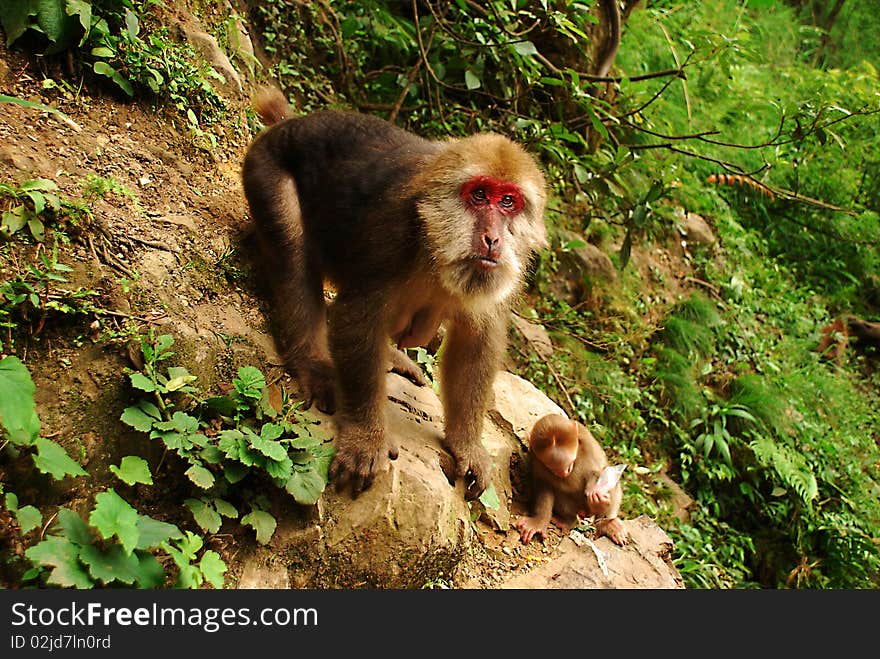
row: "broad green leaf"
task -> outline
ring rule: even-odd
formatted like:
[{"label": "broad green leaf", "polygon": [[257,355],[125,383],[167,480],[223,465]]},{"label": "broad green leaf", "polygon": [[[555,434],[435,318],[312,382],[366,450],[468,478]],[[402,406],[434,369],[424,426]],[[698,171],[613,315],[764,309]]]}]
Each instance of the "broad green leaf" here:
[{"label": "broad green leaf", "polygon": [[68,475],[76,477],[88,475],[80,465],[72,459],[60,445],[49,439],[38,437],[36,441],[37,453],[32,456],[35,465],[41,472],[50,474],[58,481]]},{"label": "broad green leaf", "polygon": [[137,456],[124,456],[119,466],[114,465],[110,465],[109,470],[126,484],[131,485],[138,483],[148,484],[152,485],[153,482],[148,463],[144,459]]},{"label": "broad green leaf", "polygon": [[512,44],[514,49],[518,54],[525,56],[537,54],[538,52],[533,42],[529,41],[523,41]]},{"label": "broad green leaf", "polygon": [[32,445],[36,439],[40,429],[40,422],[35,410],[34,395],[35,388],[29,372],[19,358],[14,356],[7,356],[0,360],[0,423],[14,445]]},{"label": "broad green leaf", "polygon": [[479,500],[487,509],[496,510],[500,508],[500,500],[494,487],[494,484],[490,483],[480,496]]},{"label": "broad green leaf", "polygon": [[25,552],[25,556],[35,564],[54,567],[47,580],[49,584],[80,589],[88,589],[94,586],[93,581],[78,559],[80,548],[71,543],[68,539],[56,536],[49,536],[38,544],[29,548]]},{"label": "broad green leaf", "polygon": [[197,380],[197,376],[187,374],[171,378],[165,385],[166,390],[169,392],[174,392]]},{"label": "broad green leaf", "polygon": [[25,534],[34,529],[39,527],[42,523],[42,513],[35,507],[30,505],[19,508],[15,514],[22,534]]},{"label": "broad green leaf", "polygon": [[291,459],[285,456],[285,459],[281,461],[276,461],[271,459],[267,460],[264,466],[265,471],[274,479],[283,483],[289,479],[293,470],[293,463]]},{"label": "broad green leaf", "polygon": [[2,3],[2,13],[0,13],[0,21],[6,34],[6,45],[10,46],[27,31],[32,22],[29,17],[36,15],[37,11],[37,7],[30,2],[12,1]]},{"label": "broad green leaf", "polygon": [[20,230],[27,222],[27,215],[24,206],[17,206],[11,210],[2,212],[2,220],[0,220],[0,226],[9,236]]},{"label": "broad green leaf", "polygon": [[204,467],[204,466],[193,464],[185,473],[190,480],[198,486],[204,489],[208,489],[214,485],[215,479],[213,473]]},{"label": "broad green leaf", "polygon": [[184,536],[176,525],[160,521],[152,518],[146,515],[139,514],[137,524],[139,535],[136,549],[143,550],[154,548],[160,546],[171,539],[178,539]]},{"label": "broad green leaf", "polygon": [[221,517],[214,508],[201,499],[189,498],[183,502],[191,511],[196,522],[203,530],[209,533],[217,533],[222,523]]},{"label": "broad green leaf", "polygon": [[132,507],[112,489],[96,495],[96,504],[90,515],[89,523],[96,528],[104,539],[109,540],[114,536],[118,538],[125,551],[130,554],[138,544],[139,538],[138,519],[139,515],[136,510]]},{"label": "broad green leaf", "polygon": [[259,543],[264,545],[268,543],[274,532],[277,524],[275,519],[272,515],[265,511],[259,510],[255,510],[241,518],[241,522],[254,528],[256,532],[256,538]]},{"label": "broad green leaf", "polygon": [[17,495],[11,492],[5,494],[4,500],[4,504],[6,508],[9,512],[15,513],[18,511],[19,501]]},{"label": "broad green leaf", "polygon": [[225,562],[220,558],[219,554],[211,550],[206,550],[199,563],[199,567],[203,574],[206,580],[218,589],[222,589],[224,584],[224,574],[227,569]]},{"label": "broad green leaf", "polygon": [[75,512],[62,506],[58,511],[58,524],[62,530],[65,537],[73,543],[80,546],[85,546],[94,543],[94,535],[84,520]]},{"label": "broad green leaf", "polygon": [[127,584],[133,584],[137,577],[140,563],[138,557],[125,550],[119,545],[112,545],[103,550],[94,545],[89,545],[82,548],[80,552],[80,560],[88,566],[91,575],[105,584],[111,583],[116,581]]},{"label": "broad green leaf", "polygon": [[136,552],[139,563],[136,580],[137,587],[141,589],[153,589],[161,587],[164,583],[165,579],[165,573],[164,568],[157,558],[151,554],[144,552]]},{"label": "broad green leaf", "polygon": [[99,61],[92,64],[95,73],[108,77],[121,89],[130,97],[134,97],[134,90],[130,82],[115,69],[104,61]]},{"label": "broad green leaf", "polygon": [[34,190],[41,191],[58,191],[58,186],[53,180],[42,178],[30,180],[23,182],[20,186],[21,191],[30,191]]},{"label": "broad green leaf", "polygon": [[262,389],[266,387],[266,382],[263,373],[258,369],[252,366],[246,366],[238,368],[238,378],[233,379],[233,384],[238,392],[255,399],[259,399],[262,395]]},{"label": "broad green leaf", "polygon": [[237,408],[235,403],[229,396],[214,396],[204,401],[207,406],[222,415],[227,416],[232,416],[235,412]]},{"label": "broad green leaf", "polygon": [[465,81],[467,89],[470,90],[478,89],[481,85],[481,82],[478,76],[472,71],[469,69],[465,71]]},{"label": "broad green leaf", "polygon": [[156,385],[146,376],[142,373],[138,372],[134,372],[129,375],[132,386],[137,389],[147,392],[152,392],[156,391]]},{"label": "broad green leaf", "polygon": [[91,53],[94,57],[111,58],[116,55],[115,51],[107,47],[103,46],[92,48]]},{"label": "broad green leaf", "polygon": [[241,481],[250,471],[247,466],[237,463],[228,463],[224,465],[224,478],[231,484],[235,484]]},{"label": "broad green leaf", "polygon": [[293,496],[297,503],[304,505],[311,505],[315,504],[326,486],[326,480],[314,469],[309,469],[304,471],[294,471],[290,478],[285,485],[286,491]]},{"label": "broad green leaf", "polygon": [[286,448],[281,443],[271,440],[267,440],[261,437],[252,437],[251,444],[253,448],[271,459],[279,462],[284,460],[288,457]]},{"label": "broad green leaf", "polygon": [[219,513],[225,517],[234,519],[237,518],[239,514],[237,509],[231,503],[219,498],[214,498],[212,501],[218,513]]},{"label": "broad green leaf", "polygon": [[328,479],[329,468],[335,454],[335,448],[332,443],[328,442],[317,447],[310,449],[309,453],[311,456],[311,465],[326,483]]},{"label": "broad green leaf", "polygon": [[281,424],[271,423],[266,423],[261,427],[260,435],[263,439],[270,440],[275,440],[281,437],[283,433],[283,427]]},{"label": "broad green leaf", "polygon": [[129,36],[132,39],[138,36],[140,28],[137,16],[130,9],[126,8],[125,13],[125,19],[126,29]]},{"label": "broad green leaf", "polygon": [[[120,418],[121,421],[141,432],[150,432],[154,423],[161,422],[161,416],[157,408],[148,403],[142,402],[139,406],[126,408]],[[155,415],[151,413],[155,410]]]}]

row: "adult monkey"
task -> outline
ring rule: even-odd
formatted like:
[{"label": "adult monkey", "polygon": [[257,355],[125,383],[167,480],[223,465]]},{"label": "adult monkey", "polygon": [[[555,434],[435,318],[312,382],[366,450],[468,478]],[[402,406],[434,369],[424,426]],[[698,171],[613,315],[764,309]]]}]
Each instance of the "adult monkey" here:
[{"label": "adult monkey", "polygon": [[[398,452],[384,431],[385,370],[389,360],[405,373],[416,369],[400,349],[429,343],[443,320],[448,324],[440,373],[445,422],[444,444],[456,462],[450,479],[465,478],[468,499],[478,496],[488,484],[492,463],[480,440],[495,371],[505,347],[510,304],[522,283],[531,254],[548,244],[543,216],[546,197],[544,177],[532,157],[510,140],[494,133],[439,141],[426,140],[372,116],[329,110],[291,119],[284,95],[276,90],[260,93],[254,107],[268,128],[255,139],[243,162],[243,184],[272,286],[277,338],[288,368],[297,379],[306,402],[328,412],[337,411],[336,455],[330,473],[340,490],[350,483],[354,497],[370,486],[374,478]],[[322,296],[325,278],[337,289],[336,299],[327,307]]]}]

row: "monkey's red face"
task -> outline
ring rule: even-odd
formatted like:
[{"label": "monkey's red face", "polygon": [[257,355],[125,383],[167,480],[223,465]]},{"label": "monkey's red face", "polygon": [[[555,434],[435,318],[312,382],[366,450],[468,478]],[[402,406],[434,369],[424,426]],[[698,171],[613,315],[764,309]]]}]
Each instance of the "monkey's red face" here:
[{"label": "monkey's red face", "polygon": [[461,198],[465,206],[476,218],[472,241],[473,252],[477,260],[477,266],[484,270],[491,270],[499,265],[499,258],[504,247],[503,243],[508,223],[523,210],[524,200],[522,190],[515,184],[488,176],[477,176],[468,180],[460,189]]}]

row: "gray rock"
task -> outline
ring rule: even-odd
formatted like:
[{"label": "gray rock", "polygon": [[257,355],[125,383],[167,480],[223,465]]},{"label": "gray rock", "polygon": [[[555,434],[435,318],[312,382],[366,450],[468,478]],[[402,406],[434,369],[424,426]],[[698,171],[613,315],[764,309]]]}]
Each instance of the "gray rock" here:
[{"label": "gray rock", "polygon": [[561,253],[559,257],[562,262],[574,268],[581,276],[602,281],[613,282],[617,280],[617,272],[610,258],[599,248],[585,240],[582,236],[570,231],[562,231],[559,236],[566,242],[572,242],[577,241],[585,244],[580,247],[575,247]]},{"label": "gray rock", "polygon": [[593,541],[575,530],[558,545],[559,555],[524,574],[517,575],[505,581],[500,587],[518,589],[594,589],[598,588],[643,589],[679,589],[684,587],[681,577],[672,565],[670,556],[673,544],[670,538],[645,515],[632,520],[622,520],[630,536],[629,544],[620,548],[605,536]]},{"label": "gray rock", "polygon": [[287,570],[283,565],[278,565],[275,556],[264,551],[259,551],[243,560],[242,572],[236,587],[240,589],[289,589],[291,585]]},{"label": "gray rock", "polygon": [[676,220],[680,232],[688,242],[705,245],[711,245],[715,243],[716,239],[713,231],[709,225],[703,217],[695,213],[688,212],[683,209],[676,209]]},{"label": "gray rock", "polygon": [[348,492],[338,493],[331,486],[323,493],[319,508],[319,520],[279,529],[271,542],[274,551],[297,556],[294,567],[313,574],[311,585],[322,587],[346,587],[361,585],[390,588],[418,588],[441,571],[449,574],[473,539],[468,505],[465,501],[463,484],[450,485],[440,466],[445,452],[440,445],[442,434],[442,405],[431,387],[418,387],[400,376],[388,374],[388,400],[385,408],[387,432],[399,442],[399,457],[390,463],[387,471],[379,475],[367,491],[352,499]]},{"label": "gray rock", "polygon": [[217,71],[225,78],[225,86],[232,91],[240,94],[243,90],[243,86],[240,78],[225,52],[221,49],[215,38],[201,29],[195,22],[184,22],[179,26],[186,39],[201,56]]},{"label": "gray rock", "polygon": [[514,314],[512,317],[512,323],[516,328],[526,339],[529,344],[541,358],[546,359],[552,356],[554,351],[552,342],[546,330],[540,325]]}]

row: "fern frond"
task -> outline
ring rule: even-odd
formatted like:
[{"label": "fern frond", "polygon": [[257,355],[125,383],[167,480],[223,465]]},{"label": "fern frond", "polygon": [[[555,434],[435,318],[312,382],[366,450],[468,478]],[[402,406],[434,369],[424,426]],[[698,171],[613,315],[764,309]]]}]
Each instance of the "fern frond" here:
[{"label": "fern frond", "polygon": [[778,443],[769,437],[760,437],[748,443],[759,462],[765,466],[772,467],[783,482],[798,493],[802,500],[809,506],[818,495],[818,487],[816,478],[811,467],[806,461],[801,454],[784,445]]}]

